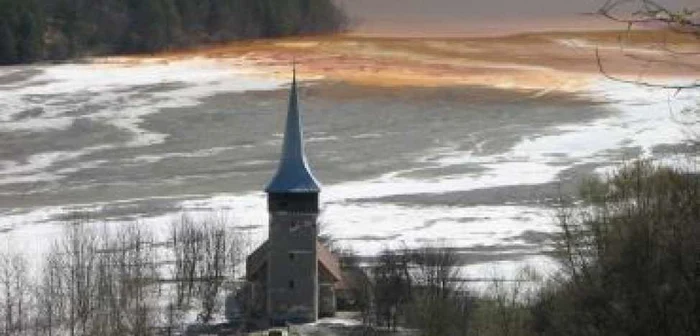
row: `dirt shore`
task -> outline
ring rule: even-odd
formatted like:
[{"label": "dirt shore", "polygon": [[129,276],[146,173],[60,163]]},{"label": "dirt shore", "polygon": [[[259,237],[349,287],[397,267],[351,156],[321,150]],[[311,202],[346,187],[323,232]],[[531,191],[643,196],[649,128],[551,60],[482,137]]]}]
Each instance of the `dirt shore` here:
[{"label": "dirt shore", "polygon": [[[697,80],[700,76],[700,57],[679,53],[700,52],[700,46],[694,38],[663,31],[635,31],[631,33],[616,31],[527,33],[496,37],[380,37],[358,36],[353,34],[262,40],[250,42],[236,42],[184,51],[177,51],[145,56],[99,58],[96,62],[113,63],[155,61],[167,62],[185,58],[199,57],[219,59],[223,62],[243,62],[259,69],[266,75],[288,77],[291,63],[295,60],[301,77],[308,79],[322,79],[374,86],[411,86],[424,87],[466,85],[476,85],[504,89],[527,90],[539,95],[552,91],[575,92],[588,86],[592,79],[601,77],[595,54],[599,50],[603,66],[610,74],[624,78],[666,83],[666,78]],[[677,52],[672,54],[665,49],[671,49]]]}]

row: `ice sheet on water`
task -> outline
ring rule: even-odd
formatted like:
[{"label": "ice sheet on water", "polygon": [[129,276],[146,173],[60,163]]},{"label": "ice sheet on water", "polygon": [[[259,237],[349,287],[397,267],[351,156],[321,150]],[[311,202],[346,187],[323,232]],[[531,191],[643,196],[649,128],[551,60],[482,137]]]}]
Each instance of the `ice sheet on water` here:
[{"label": "ice sheet on water", "polygon": [[[125,143],[108,145],[94,144],[90,147],[75,151],[45,152],[32,155],[24,162],[3,161],[0,167],[0,184],[35,181],[52,181],[61,177],[47,172],[47,168],[67,159],[74,159],[117,146],[128,147],[143,147],[162,143],[168,136],[142,127],[144,117],[167,108],[180,108],[198,105],[201,98],[224,92],[241,92],[251,90],[271,90],[279,88],[283,81],[259,75],[254,69],[238,60],[189,59],[176,61],[133,64],[119,60],[103,63],[51,65],[38,67],[42,74],[31,77],[15,87],[4,89],[0,99],[0,131],[11,132],[40,132],[58,129],[68,129],[79,117],[111,125],[131,135],[131,139]],[[34,108],[41,112],[19,120],[18,115]]]},{"label": "ice sheet on water", "polygon": [[[486,168],[484,173],[443,176],[428,179],[406,178],[391,171],[378,178],[327,185],[323,192],[324,212],[323,217],[324,229],[345,244],[364,254],[373,254],[385,247],[406,245],[419,246],[430,241],[446,241],[453,246],[462,248],[492,246],[511,247],[539,253],[547,247],[529,244],[517,238],[527,231],[548,233],[556,230],[550,209],[538,207],[509,205],[450,207],[437,205],[413,206],[370,201],[374,198],[397,195],[441,193],[526,184],[539,184],[554,181],[561,172],[583,162],[610,163],[610,152],[625,146],[637,146],[650,156],[652,147],[662,144],[676,144],[686,140],[686,126],[674,121],[672,111],[695,105],[700,98],[700,93],[688,91],[674,96],[668,92],[650,90],[626,84],[603,80],[594,84],[588,95],[603,102],[616,113],[585,124],[560,125],[546,134],[533,134],[506,152],[493,155],[478,155],[479,151],[461,151],[454,147],[444,146],[414,160],[437,167],[476,163]],[[237,195],[197,195],[196,200],[182,202],[179,209],[192,215],[205,217],[217,212],[226,212],[237,224],[249,228],[254,240],[263,241],[267,234],[267,218],[263,193],[256,192]],[[42,209],[8,219],[14,225],[13,236],[4,237],[20,243],[22,239],[42,234],[42,227],[20,225],[51,219],[51,213],[59,213],[65,209],[57,207],[50,210]],[[546,256],[539,256],[467,266],[466,273],[483,274],[491,267],[496,267],[498,273],[512,275],[522,264],[531,263],[545,269],[553,264]],[[226,88],[214,84],[184,90],[190,94],[182,103],[195,103],[190,99]],[[166,231],[165,225],[180,216],[180,212],[144,219],[149,226]],[[106,111],[101,116],[106,119],[123,120],[116,111]],[[136,117],[148,112],[148,105],[135,109]],[[102,85],[116,85],[106,80]],[[625,158],[611,157],[617,161]]]}]

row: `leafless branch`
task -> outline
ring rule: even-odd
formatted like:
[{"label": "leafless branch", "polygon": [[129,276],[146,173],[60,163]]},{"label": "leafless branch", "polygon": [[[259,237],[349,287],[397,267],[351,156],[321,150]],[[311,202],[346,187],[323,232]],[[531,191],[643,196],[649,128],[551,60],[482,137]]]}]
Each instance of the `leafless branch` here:
[{"label": "leafless branch", "polygon": [[599,71],[604,76],[609,79],[620,82],[644,86],[646,87],[666,89],[681,90],[689,89],[700,88],[700,81],[695,81],[691,83],[679,85],[662,83],[647,81],[640,79],[627,79],[610,74],[605,68],[598,48],[596,48],[596,59]]},{"label": "leafless branch", "polygon": [[[656,49],[666,54],[671,59],[666,59],[654,57],[646,57],[626,50],[625,42],[631,38],[631,34],[634,28],[639,26],[660,25],[670,31],[687,36],[693,36],[700,39],[700,24],[699,11],[695,9],[686,9],[679,11],[673,11],[651,0],[609,0],[595,13],[612,21],[625,24],[627,28],[625,37],[619,36],[618,43],[624,56],[636,61],[645,62],[639,67],[646,70],[653,64],[673,64],[696,70],[700,68],[692,63],[684,63],[681,58],[700,54],[700,52],[676,50],[669,46],[669,42],[665,34]],[[644,71],[640,71],[636,79],[630,79],[611,74],[604,66],[600,51],[596,48],[596,60],[600,73],[607,78],[615,81],[639,85],[647,87],[679,90],[700,88],[700,80],[696,80],[690,83],[680,84],[674,84],[652,81],[644,79]],[[620,15],[616,13],[623,5],[638,4],[638,9],[628,15]]]},{"label": "leafless branch", "polygon": [[[672,11],[662,6],[651,0],[610,0],[598,10],[597,14],[613,21],[627,24],[628,27],[647,24],[661,24],[666,26],[670,30],[680,33],[693,35],[700,39],[700,20],[694,19],[698,14],[697,10],[686,9],[678,12]],[[623,4],[641,2],[641,8],[633,13],[628,17],[624,17],[614,14],[615,10],[619,9]]]}]

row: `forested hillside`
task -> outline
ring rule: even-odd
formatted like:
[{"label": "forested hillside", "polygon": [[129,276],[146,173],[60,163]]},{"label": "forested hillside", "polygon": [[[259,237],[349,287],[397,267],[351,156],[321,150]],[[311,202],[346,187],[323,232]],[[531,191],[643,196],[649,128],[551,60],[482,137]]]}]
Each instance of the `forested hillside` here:
[{"label": "forested hillside", "polygon": [[136,52],[151,52],[176,47],[186,47],[204,43],[219,42],[250,38],[288,36],[297,34],[331,32],[343,29],[346,24],[345,15],[329,0],[0,0],[0,64],[23,63],[47,59],[65,59],[78,56]]}]

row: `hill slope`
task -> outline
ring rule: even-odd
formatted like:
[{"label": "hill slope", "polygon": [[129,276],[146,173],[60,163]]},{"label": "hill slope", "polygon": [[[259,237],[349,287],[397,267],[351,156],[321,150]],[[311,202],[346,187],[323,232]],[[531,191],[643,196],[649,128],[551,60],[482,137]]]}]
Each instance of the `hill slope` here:
[{"label": "hill slope", "polygon": [[199,44],[252,38],[284,36],[339,31],[347,25],[345,15],[329,0],[120,0],[0,0],[0,64],[24,63],[48,59],[64,59],[78,56],[158,51],[173,48],[186,47]]}]

